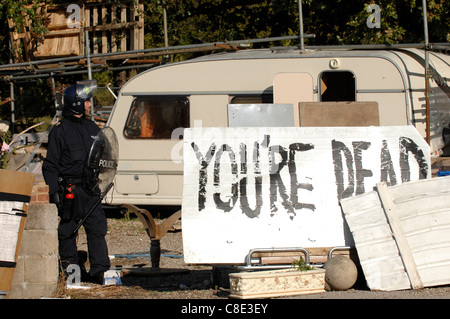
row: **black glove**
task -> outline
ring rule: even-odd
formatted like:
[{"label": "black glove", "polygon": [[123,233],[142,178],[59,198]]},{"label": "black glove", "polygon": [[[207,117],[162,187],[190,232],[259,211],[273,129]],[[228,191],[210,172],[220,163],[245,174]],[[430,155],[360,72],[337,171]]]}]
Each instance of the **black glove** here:
[{"label": "black glove", "polygon": [[63,203],[62,202],[61,194],[58,192],[56,192],[52,194],[49,194],[49,202],[55,204],[57,206],[58,210],[58,211],[62,210]]}]

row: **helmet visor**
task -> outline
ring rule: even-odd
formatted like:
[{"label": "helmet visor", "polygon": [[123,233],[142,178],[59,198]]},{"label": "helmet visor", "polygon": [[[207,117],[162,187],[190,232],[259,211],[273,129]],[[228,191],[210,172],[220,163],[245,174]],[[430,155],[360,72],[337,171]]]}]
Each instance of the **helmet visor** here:
[{"label": "helmet visor", "polygon": [[97,90],[97,80],[85,80],[81,81],[77,81],[76,84],[76,93],[78,98],[81,99],[86,100],[84,99],[89,99],[94,96]]}]

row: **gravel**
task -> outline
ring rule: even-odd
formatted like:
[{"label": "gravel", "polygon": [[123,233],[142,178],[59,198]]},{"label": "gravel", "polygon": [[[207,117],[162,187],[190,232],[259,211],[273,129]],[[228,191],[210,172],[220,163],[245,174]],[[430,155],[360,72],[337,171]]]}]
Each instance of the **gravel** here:
[{"label": "gravel", "polygon": [[[213,276],[213,267],[209,265],[188,265],[184,263],[182,239],[181,221],[178,221],[174,230],[168,232],[161,240],[161,256],[159,273],[151,270],[151,260],[149,256],[150,240],[141,222],[136,218],[127,216],[123,218],[108,218],[108,232],[106,237],[112,268],[131,272],[121,278],[123,284],[117,285],[103,285],[87,284],[84,289],[62,288],[57,297],[72,299],[214,299],[229,299],[229,282],[228,275],[229,269],[220,269],[220,278],[218,287],[214,285]],[[294,296],[281,299],[450,299],[450,286],[444,286],[414,290],[386,292],[376,291],[370,291],[363,282],[346,291],[328,291],[324,293]],[[81,227],[78,239],[78,250],[87,250],[86,235]],[[175,274],[163,274],[168,270],[176,270]]]},{"label": "gravel", "polygon": [[[184,263],[182,241],[181,220],[175,224],[175,229],[168,232],[161,240],[161,248],[160,271],[156,272],[151,269],[150,248],[150,240],[142,223],[136,218],[108,218],[108,232],[106,237],[111,263],[111,269],[118,269],[123,271],[132,270],[131,274],[121,277],[122,285],[104,286],[92,284],[84,284],[88,289],[65,289],[61,297],[68,298],[78,298],[96,299],[100,298],[153,299],[214,299],[227,298],[228,293],[213,289],[212,273],[213,267],[200,265],[188,265]],[[83,227],[81,227],[78,238],[78,249],[87,251],[87,242]],[[169,270],[176,274],[166,274]],[[164,219],[155,221],[160,224]],[[89,262],[85,266],[89,270]]]}]

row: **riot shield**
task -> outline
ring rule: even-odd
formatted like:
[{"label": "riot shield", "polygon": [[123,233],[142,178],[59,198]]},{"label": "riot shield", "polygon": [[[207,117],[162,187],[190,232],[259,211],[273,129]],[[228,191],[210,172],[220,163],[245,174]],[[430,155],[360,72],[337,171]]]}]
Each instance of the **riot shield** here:
[{"label": "riot shield", "polygon": [[116,135],[113,129],[109,127],[105,127],[100,131],[91,147],[87,162],[87,166],[88,176],[85,185],[85,189],[95,195],[99,196],[99,198],[83,219],[79,222],[73,232],[76,233],[83,223],[101,202],[113,185],[113,181],[116,173],[118,162],[118,143]]},{"label": "riot shield", "polygon": [[91,147],[87,163],[88,179],[85,187],[94,194],[99,195],[105,191],[108,186],[114,179],[117,167],[118,159],[118,143],[116,135],[113,129],[109,127],[105,127],[100,131]]}]

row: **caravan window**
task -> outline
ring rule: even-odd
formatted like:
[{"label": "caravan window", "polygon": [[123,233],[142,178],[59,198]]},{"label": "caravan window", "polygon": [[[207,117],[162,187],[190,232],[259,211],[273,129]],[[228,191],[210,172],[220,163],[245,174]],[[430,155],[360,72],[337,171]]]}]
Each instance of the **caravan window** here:
[{"label": "caravan window", "polygon": [[325,102],[336,101],[356,101],[356,90],[355,77],[353,73],[348,71],[326,71],[321,74],[320,79],[320,93],[321,101]]},{"label": "caravan window", "polygon": [[256,94],[258,95],[237,95],[232,97],[230,105],[231,104],[265,104],[267,103],[272,104],[273,102],[273,94],[260,94],[262,95]]},{"label": "caravan window", "polygon": [[135,98],[131,106],[124,130],[124,134],[127,138],[158,139],[170,139],[173,130],[182,127],[189,127],[189,102],[186,96],[168,96],[164,97],[158,96],[143,96]]}]

